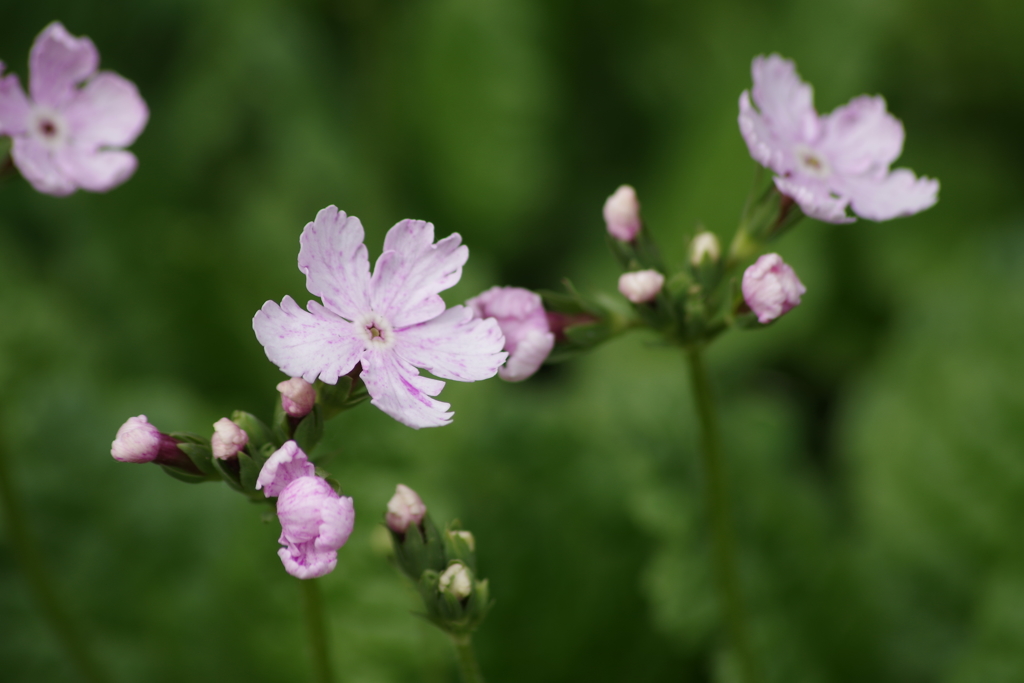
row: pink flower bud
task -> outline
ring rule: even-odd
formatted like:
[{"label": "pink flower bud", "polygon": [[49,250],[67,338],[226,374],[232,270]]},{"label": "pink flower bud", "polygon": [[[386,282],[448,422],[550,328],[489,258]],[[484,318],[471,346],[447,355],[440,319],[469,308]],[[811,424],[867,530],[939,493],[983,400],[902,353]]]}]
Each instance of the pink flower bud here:
[{"label": "pink flower bud", "polygon": [[621,185],[606,201],[603,208],[603,214],[609,234],[616,239],[625,242],[632,241],[641,229],[640,206],[634,188],[628,185]]},{"label": "pink flower bud", "polygon": [[786,264],[778,254],[770,253],[762,256],[744,272],[741,287],[744,299],[749,307],[757,316],[759,322],[765,324],[781,316],[799,304],[806,289],[790,266]]},{"label": "pink flower bud", "polygon": [[537,371],[554,347],[555,337],[550,328],[540,295],[522,288],[496,286],[467,301],[466,305],[473,310],[475,318],[495,318],[505,338],[504,347],[509,356],[504,366],[497,372],[502,379],[512,382],[525,380]]},{"label": "pink flower bud", "polygon": [[118,430],[115,439],[112,444],[111,453],[114,459],[123,462],[139,463],[152,462],[159,456],[164,437],[156,427],[149,423],[145,415],[141,415],[137,417],[130,417]]},{"label": "pink flower bud", "polygon": [[409,525],[419,525],[428,510],[422,500],[414,490],[402,484],[398,484],[395,493],[388,503],[385,518],[387,526],[396,533],[405,533]]},{"label": "pink flower bud", "polygon": [[214,457],[224,460],[234,457],[244,448],[248,441],[248,434],[229,418],[222,418],[213,424],[215,432],[211,439],[212,452]]},{"label": "pink flower bud", "polygon": [[665,279],[662,274],[654,270],[641,270],[643,271],[630,272],[622,274],[619,279],[618,286],[619,291],[630,301],[637,304],[651,301],[656,298],[663,286]]},{"label": "pink flower bud", "polygon": [[326,480],[314,474],[315,469],[295,442],[289,441],[268,459],[258,479],[256,489],[262,488],[268,497],[278,495],[277,512],[282,529],[279,541],[284,546],[278,553],[288,573],[300,579],[314,578],[325,575],[335,568],[337,561],[337,552],[347,541],[353,529],[355,513],[352,498],[340,496]]},{"label": "pink flower bud", "polygon": [[469,597],[472,591],[472,581],[466,566],[460,562],[454,562],[440,575],[438,587],[441,592],[450,594],[458,600],[462,600]]},{"label": "pink flower bud", "polygon": [[719,242],[715,234],[708,231],[704,231],[696,235],[693,239],[690,245],[690,258],[691,264],[695,267],[699,267],[705,257],[709,258],[712,263],[717,263],[721,255],[721,250]]},{"label": "pink flower bud", "polygon": [[316,401],[316,393],[315,388],[301,377],[297,377],[278,383],[276,388],[281,394],[281,403],[286,414],[292,417],[301,418],[311,412]]}]

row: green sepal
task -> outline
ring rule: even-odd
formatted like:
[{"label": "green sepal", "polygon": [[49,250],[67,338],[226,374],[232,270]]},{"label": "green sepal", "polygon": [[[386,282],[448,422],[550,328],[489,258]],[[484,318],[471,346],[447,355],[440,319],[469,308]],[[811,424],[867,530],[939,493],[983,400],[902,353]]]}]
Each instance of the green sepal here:
[{"label": "green sepal", "polygon": [[214,457],[212,461],[222,479],[232,488],[238,491],[245,493],[240,481],[240,465],[236,457],[226,461]]},{"label": "green sepal", "polygon": [[234,411],[230,419],[248,434],[248,444],[251,449],[257,450],[267,443],[273,443],[278,447],[282,444],[275,441],[272,430],[261,420],[250,413],[242,411]]},{"label": "green sepal", "polygon": [[307,454],[311,453],[323,436],[323,421],[321,407],[315,404],[312,411],[301,420],[294,430],[292,438],[295,440],[301,450]]},{"label": "green sepal", "polygon": [[292,438],[292,426],[289,417],[283,408],[281,401],[277,400],[274,405],[274,409],[272,423],[272,433],[277,444],[282,445]]},{"label": "green sepal", "polygon": [[262,468],[262,464],[258,464],[246,452],[241,452],[237,455],[240,468],[239,478],[239,482],[242,492],[253,497],[258,493],[256,490],[256,483]]},{"label": "green sepal", "polygon": [[475,572],[476,568],[475,540],[471,543],[457,532],[464,532],[458,519],[453,521],[447,525],[443,537],[445,547],[446,557],[449,561],[454,560],[460,560]]},{"label": "green sepal", "polygon": [[217,479],[221,476],[219,470],[213,463],[212,449],[209,445],[198,443],[182,442],[177,444],[179,450],[185,453],[201,472],[209,478]]},{"label": "green sepal", "polygon": [[317,395],[317,403],[322,406],[324,420],[330,419],[339,413],[352,408],[358,405],[368,398],[368,393],[364,384],[360,378],[346,375],[339,378],[336,384],[327,384],[318,380],[315,384]]},{"label": "green sepal", "polygon": [[404,533],[397,533],[389,528],[392,538],[396,562],[403,573],[414,581],[418,581],[425,570],[443,571],[447,564],[444,541],[428,513],[418,525],[410,525]]},{"label": "green sepal", "polygon": [[202,483],[210,480],[208,477],[181,470],[177,468],[166,465],[159,465],[167,474],[176,479],[186,483],[195,484]]}]

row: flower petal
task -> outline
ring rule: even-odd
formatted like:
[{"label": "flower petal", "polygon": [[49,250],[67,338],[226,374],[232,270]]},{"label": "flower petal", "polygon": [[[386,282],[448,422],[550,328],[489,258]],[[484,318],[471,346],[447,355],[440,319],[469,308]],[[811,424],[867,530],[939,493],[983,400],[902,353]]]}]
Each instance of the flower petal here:
[{"label": "flower petal", "polygon": [[371,403],[398,421],[415,429],[440,426],[450,423],[453,413],[448,410],[451,405],[429,398],[437,395],[444,386],[444,382],[419,375],[417,369],[391,351],[377,351],[366,354],[363,360],[361,377],[372,399]]},{"label": "flower petal", "polygon": [[393,351],[404,360],[437,376],[458,381],[478,381],[493,377],[508,355],[502,352],[504,338],[497,321],[492,318],[484,320],[475,318],[472,309],[462,306],[454,306],[432,320],[397,331],[395,335],[396,340]]},{"label": "flower petal", "polygon": [[801,209],[807,216],[831,223],[849,223],[856,220],[847,215],[845,209],[849,202],[848,198],[836,197],[831,194],[827,187],[820,183],[806,180],[780,177],[775,177],[774,181],[776,186],[781,193],[797,202]]},{"label": "flower petal", "polygon": [[782,145],[772,132],[763,118],[754,108],[750,100],[749,91],[742,91],[739,102],[740,113],[738,119],[741,134],[745,141],[752,158],[762,165],[779,173],[791,172],[793,165],[790,160],[789,148],[793,145]]},{"label": "flower petal", "polygon": [[319,211],[314,221],[307,224],[300,239],[299,268],[307,277],[306,285],[309,292],[321,297],[329,310],[351,321],[369,310],[369,299],[367,293],[370,279],[368,253],[364,243],[364,230],[359,219],[344,212],[331,205]]},{"label": "flower petal", "polygon": [[461,277],[462,267],[468,258],[468,247],[461,246],[461,238],[456,232],[434,244],[434,225],[425,221],[403,220],[390,229],[385,239],[383,252],[375,265],[370,287],[370,297],[373,310],[385,316],[395,329],[417,324],[439,316],[445,309],[445,305],[438,293],[455,285]]},{"label": "flower petal", "polygon": [[347,541],[353,529],[355,516],[353,501],[351,497],[341,497],[326,501],[321,511],[322,522],[319,528],[319,534],[315,542],[315,547],[319,549],[336,550],[343,546]]},{"label": "flower petal", "polygon": [[904,168],[893,170],[888,176],[881,179],[869,178],[844,178],[844,185],[851,198],[851,208],[860,216],[877,222],[899,217],[909,216],[929,208],[937,202],[940,181],[925,177],[917,178],[911,170]]},{"label": "flower petal", "polygon": [[315,466],[309,462],[307,457],[295,441],[287,441],[283,446],[272,454],[263,465],[255,486],[256,490],[263,490],[266,497],[277,497],[295,480],[305,477],[315,477]]},{"label": "flower petal", "polygon": [[106,192],[120,185],[133,175],[138,165],[137,157],[130,152],[122,150],[99,151],[68,147],[54,153],[54,158],[62,174],[78,187],[94,192]]},{"label": "flower petal", "polygon": [[905,134],[901,122],[887,112],[884,97],[860,96],[823,117],[823,134],[817,148],[827,155],[832,171],[841,174],[883,174],[899,156],[902,150]]},{"label": "flower petal", "polygon": [[556,336],[552,333],[533,330],[520,340],[515,350],[508,359],[504,367],[498,370],[499,375],[504,381],[515,382],[524,380],[531,376],[539,369],[554,347]]},{"label": "flower petal", "polygon": [[337,383],[339,377],[351,371],[359,361],[365,345],[364,341],[356,335],[352,325],[313,301],[308,304],[309,312],[305,311],[290,297],[286,296],[280,306],[269,300],[253,318],[253,328],[269,359],[289,376],[300,376],[311,384],[318,378],[329,384]]},{"label": "flower petal", "polygon": [[75,183],[63,173],[51,150],[33,138],[25,136],[14,137],[11,152],[12,160],[24,178],[39,192],[59,196],[69,195],[77,189]]},{"label": "flower petal", "polygon": [[81,89],[76,92],[63,111],[72,130],[75,146],[92,150],[102,146],[123,147],[130,145],[144,129],[149,117],[149,112],[134,83],[112,72],[100,72]]},{"label": "flower petal", "polygon": [[87,37],[76,38],[69,33],[60,22],[54,22],[44,28],[33,44],[30,53],[30,92],[35,103],[59,108],[75,94],[76,86],[95,72],[99,63],[99,54],[93,42]]},{"label": "flower petal", "polygon": [[287,572],[298,579],[309,579],[323,576],[333,571],[337,563],[337,550],[317,548],[314,540],[299,544],[290,544],[286,547],[279,549],[278,553]]},{"label": "flower petal", "polygon": [[[18,135],[25,131],[30,110],[30,106],[24,91],[16,74],[9,74],[0,79],[0,135]],[[4,69],[4,64],[0,61],[0,75]]]},{"label": "flower petal", "polygon": [[[813,91],[810,85],[801,80],[792,61],[784,59],[775,53],[766,57],[758,56],[752,62],[751,71],[753,80],[752,97],[759,110],[760,124],[749,129],[743,136],[755,135],[757,140],[772,147],[772,169],[779,173],[790,172],[790,150],[798,143],[812,143],[819,133],[819,120],[813,105]],[[744,113],[744,99],[741,95],[741,132],[744,125],[743,120],[753,121],[751,108]],[[785,161],[779,158],[781,153]]]}]

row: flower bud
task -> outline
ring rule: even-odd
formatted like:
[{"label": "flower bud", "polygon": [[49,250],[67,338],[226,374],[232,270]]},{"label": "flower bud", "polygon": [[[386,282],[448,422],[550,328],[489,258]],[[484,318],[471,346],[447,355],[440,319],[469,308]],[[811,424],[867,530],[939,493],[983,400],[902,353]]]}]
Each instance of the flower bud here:
[{"label": "flower bud", "polygon": [[637,304],[651,301],[656,298],[663,286],[665,279],[662,274],[654,270],[644,270],[625,273],[619,277],[618,290],[631,302]]},{"label": "flower bud", "polygon": [[385,515],[385,520],[388,527],[397,534],[405,533],[410,524],[419,525],[428,510],[422,500],[414,490],[402,484],[398,484],[395,493],[387,504],[387,511]]},{"label": "flower bud", "polygon": [[475,318],[495,318],[505,338],[504,348],[510,356],[498,371],[499,376],[506,381],[514,382],[525,380],[538,370],[554,347],[556,337],[551,331],[541,298],[538,294],[522,288],[496,286],[467,301],[466,305],[473,310]]},{"label": "flower bud", "polygon": [[778,254],[770,253],[762,256],[744,272],[741,287],[744,299],[749,307],[756,315],[759,322],[765,324],[781,316],[799,304],[806,289],[790,266],[786,264]]},{"label": "flower bud", "polygon": [[690,262],[695,267],[699,267],[706,257],[713,263],[717,263],[720,260],[721,250],[718,239],[714,233],[707,231],[703,231],[695,236],[691,242],[690,247]]},{"label": "flower bud", "polygon": [[475,552],[475,538],[471,532],[467,530],[449,530],[448,533],[453,539],[457,538],[462,540],[471,552]]},{"label": "flower bud", "polygon": [[140,463],[151,462],[157,459],[160,452],[164,436],[156,427],[149,423],[145,415],[130,417],[118,430],[115,439],[112,443],[111,454],[114,459],[123,462]]},{"label": "flower bud", "polygon": [[217,458],[224,460],[235,457],[245,446],[248,442],[248,434],[234,422],[227,418],[222,418],[213,424],[215,432],[211,439],[212,455]]},{"label": "flower bud", "polygon": [[616,239],[625,242],[631,242],[641,230],[640,207],[634,188],[628,185],[621,185],[606,201],[603,208],[603,214],[609,234]]},{"label": "flower bud", "polygon": [[311,412],[316,401],[316,391],[312,385],[299,376],[277,384],[276,388],[281,394],[281,403],[285,413],[290,417],[301,418]]},{"label": "flower bud", "polygon": [[472,580],[466,566],[460,562],[454,562],[440,575],[438,586],[439,590],[443,593],[447,593],[460,601],[468,598],[472,591]]}]

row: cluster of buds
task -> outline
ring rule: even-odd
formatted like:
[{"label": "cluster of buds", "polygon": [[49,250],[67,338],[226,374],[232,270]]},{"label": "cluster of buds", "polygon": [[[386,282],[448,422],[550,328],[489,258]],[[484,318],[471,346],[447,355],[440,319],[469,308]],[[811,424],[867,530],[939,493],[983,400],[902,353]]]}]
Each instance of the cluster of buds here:
[{"label": "cluster of buds", "polygon": [[416,584],[424,604],[426,618],[451,636],[457,638],[468,636],[481,624],[492,604],[486,579],[478,580],[475,547],[475,539],[471,532],[461,529],[458,520],[452,522],[441,532],[432,521],[423,502],[416,492],[400,483],[387,506],[385,521],[392,539],[395,560],[399,569]]}]

